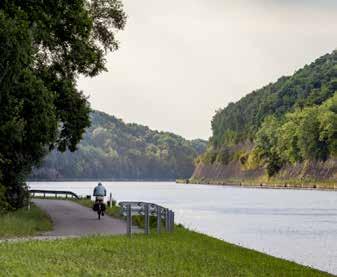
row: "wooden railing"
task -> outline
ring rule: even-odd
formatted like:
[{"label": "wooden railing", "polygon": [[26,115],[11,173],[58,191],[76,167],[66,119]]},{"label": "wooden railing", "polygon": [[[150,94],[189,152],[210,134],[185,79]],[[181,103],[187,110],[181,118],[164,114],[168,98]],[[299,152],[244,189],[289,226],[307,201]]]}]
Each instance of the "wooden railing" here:
[{"label": "wooden railing", "polygon": [[148,235],[150,232],[150,217],[154,215],[157,219],[156,224],[157,233],[161,233],[162,222],[164,219],[165,225],[165,230],[168,232],[173,232],[174,228],[174,212],[168,209],[156,204],[144,202],[120,202],[121,211],[122,215],[126,217],[127,225],[127,235],[131,236],[132,232],[132,216],[137,215],[144,216],[144,233]]},{"label": "wooden railing", "polygon": [[36,194],[39,194],[45,198],[45,197],[50,196],[54,196],[56,199],[58,195],[65,195],[65,198],[68,198],[68,195],[77,199],[80,199],[80,197],[76,194],[73,192],[69,191],[65,191],[47,190],[37,190],[33,189],[35,190],[29,190],[30,195],[34,197],[35,197]]}]

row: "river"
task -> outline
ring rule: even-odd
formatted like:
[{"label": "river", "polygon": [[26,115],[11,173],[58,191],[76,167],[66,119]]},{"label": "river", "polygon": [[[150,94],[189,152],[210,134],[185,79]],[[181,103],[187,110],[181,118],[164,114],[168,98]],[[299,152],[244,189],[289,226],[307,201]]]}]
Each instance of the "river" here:
[{"label": "river", "polygon": [[[260,189],[224,186],[190,185],[176,184],[172,182],[103,182],[109,192],[113,193],[113,198],[119,201],[147,201],[157,203],[166,206],[175,211],[177,223],[181,223],[190,229],[210,235],[238,245],[257,250],[276,256],[314,267],[337,275],[337,192],[326,191],[302,190]],[[70,190],[80,195],[87,195],[92,193],[95,182],[29,182],[30,187],[36,189]]]}]

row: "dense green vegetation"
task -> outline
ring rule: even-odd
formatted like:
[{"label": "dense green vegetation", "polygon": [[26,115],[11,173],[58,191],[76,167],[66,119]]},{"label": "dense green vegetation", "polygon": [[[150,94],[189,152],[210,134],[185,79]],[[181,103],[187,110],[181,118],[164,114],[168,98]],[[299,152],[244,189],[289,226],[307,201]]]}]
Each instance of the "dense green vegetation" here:
[{"label": "dense green vegetation", "polygon": [[[325,160],[331,157],[336,157],[337,135],[337,96],[334,96],[337,90],[337,50],[332,53],[325,55],[314,62],[297,71],[292,76],[280,78],[277,82],[255,91],[243,98],[239,102],[230,104],[224,109],[217,112],[212,121],[213,136],[210,141],[208,149],[198,160],[208,164],[216,163],[226,164],[233,160],[238,160],[246,168],[252,168],[262,166],[266,167],[268,176],[272,176],[280,170],[283,165],[310,160]],[[242,151],[243,147],[239,146],[250,143],[254,144],[254,150]]]},{"label": "dense green vegetation", "polygon": [[120,0],[73,0],[44,1],[0,0],[0,199],[5,198],[5,201],[0,200],[1,209],[8,208],[8,203],[11,207],[18,208],[23,206],[26,193],[24,186],[24,180],[30,174],[32,167],[38,163],[51,149],[66,150],[74,151],[85,129],[89,124],[89,104],[83,94],[77,90],[77,80],[80,75],[93,77],[105,70],[105,56],[108,51],[117,49],[118,44],[114,36],[117,30],[123,29],[125,22],[125,17]]},{"label": "dense green vegetation", "polygon": [[185,178],[190,177],[193,172],[194,166],[193,160],[204,151],[206,146],[206,142],[201,140],[196,140],[188,141],[181,137],[171,133],[154,131],[145,126],[134,124],[126,124],[121,120],[101,112],[96,111],[91,114],[91,127],[88,128],[76,152],[72,153],[68,151],[62,154],[55,151],[49,155],[43,164],[42,168],[35,170],[31,178],[36,179],[46,179],[50,180],[67,178],[70,179],[168,179]]},{"label": "dense green vegetation", "polygon": [[301,162],[305,160],[320,160],[324,161],[329,157],[336,157],[337,151],[337,94],[320,105],[298,109],[293,112],[287,113],[283,118],[279,119],[273,116],[266,118],[256,136],[256,146],[252,155],[258,156],[258,160],[262,160],[267,166],[269,175],[273,175],[286,163],[292,163]]},{"label": "dense green vegetation", "polygon": [[53,241],[37,241],[12,244],[0,244],[0,269],[3,275],[30,275],[34,276],[47,275],[60,275],[60,273],[71,276],[157,276],[268,276],[332,276],[325,273],[287,261],[269,256],[258,252],[223,242],[217,239],[183,229],[178,227],[174,234],[164,233],[160,235],[153,234],[149,236],[141,235],[135,235],[130,239],[125,236],[90,237],[84,238]]},{"label": "dense green vegetation", "polygon": [[0,239],[15,237],[20,237],[36,235],[41,232],[51,230],[52,228],[52,223],[49,217],[44,212],[34,205],[32,205],[30,210],[27,210],[27,208],[20,209],[15,211],[0,215]]}]

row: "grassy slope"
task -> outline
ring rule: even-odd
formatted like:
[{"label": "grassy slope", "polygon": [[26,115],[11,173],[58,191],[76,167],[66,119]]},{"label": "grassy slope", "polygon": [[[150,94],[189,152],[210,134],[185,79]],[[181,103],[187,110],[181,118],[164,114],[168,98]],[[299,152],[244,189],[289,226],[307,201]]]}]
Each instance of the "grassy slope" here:
[{"label": "grassy slope", "polygon": [[52,229],[52,223],[49,217],[42,211],[38,208],[32,204],[30,211],[23,209],[3,215],[0,215],[0,238],[18,237],[35,235],[43,231],[47,231]]},{"label": "grassy slope", "polygon": [[136,235],[130,239],[125,236],[95,237],[55,241],[39,241],[10,244],[0,244],[0,272],[18,276],[27,275],[37,276],[42,275],[46,276],[65,275],[71,276],[76,275],[86,276],[90,275],[109,276],[216,276],[328,276],[330,275],[297,264],[276,258],[254,251],[235,246],[207,236],[179,228],[174,234],[150,235],[152,236]]}]

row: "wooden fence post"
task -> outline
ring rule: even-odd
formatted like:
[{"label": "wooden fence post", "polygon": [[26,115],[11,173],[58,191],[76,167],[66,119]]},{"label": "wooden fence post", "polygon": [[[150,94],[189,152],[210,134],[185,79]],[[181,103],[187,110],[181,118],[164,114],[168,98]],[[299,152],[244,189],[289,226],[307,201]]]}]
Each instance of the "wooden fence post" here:
[{"label": "wooden fence post", "polygon": [[147,202],[144,206],[144,231],[147,236],[150,232],[149,223],[149,205]]},{"label": "wooden fence post", "polygon": [[131,204],[128,204],[127,207],[127,234],[130,238],[131,237],[132,231],[132,217]]},{"label": "wooden fence post", "polygon": [[157,217],[157,233],[160,234],[161,232],[161,207],[159,206],[157,206],[157,211],[156,209]]}]

